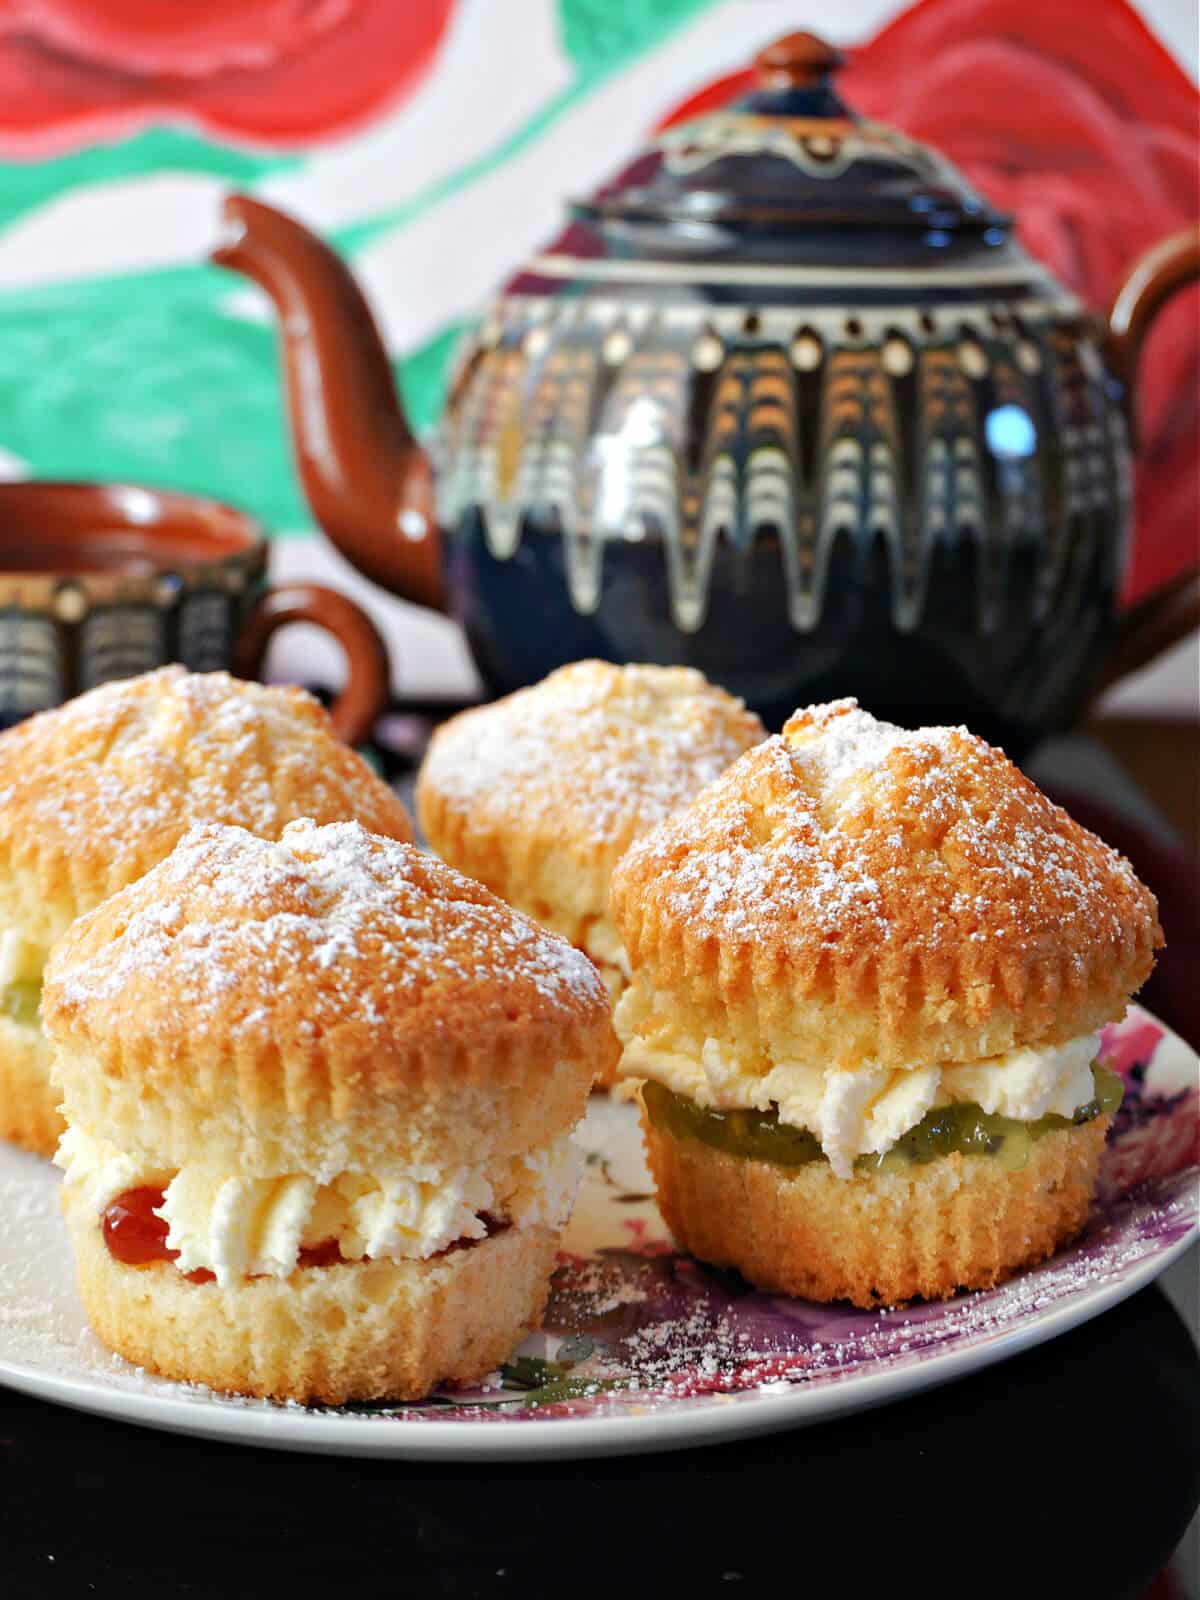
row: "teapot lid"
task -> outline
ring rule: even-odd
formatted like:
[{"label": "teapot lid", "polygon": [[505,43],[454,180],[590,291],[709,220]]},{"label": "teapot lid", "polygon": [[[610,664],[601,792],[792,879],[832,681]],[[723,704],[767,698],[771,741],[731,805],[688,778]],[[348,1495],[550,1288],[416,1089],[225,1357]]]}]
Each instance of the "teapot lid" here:
[{"label": "teapot lid", "polygon": [[891,128],[858,116],[841,101],[830,81],[844,57],[812,33],[796,32],[768,45],[756,58],[757,86],[732,106],[669,129],[575,210],[578,219],[601,223],[713,226],[738,232],[778,232],[829,224],[921,230],[927,243],[938,243],[938,235],[985,234],[989,244],[1003,242],[1012,218],[993,209],[942,156]]}]

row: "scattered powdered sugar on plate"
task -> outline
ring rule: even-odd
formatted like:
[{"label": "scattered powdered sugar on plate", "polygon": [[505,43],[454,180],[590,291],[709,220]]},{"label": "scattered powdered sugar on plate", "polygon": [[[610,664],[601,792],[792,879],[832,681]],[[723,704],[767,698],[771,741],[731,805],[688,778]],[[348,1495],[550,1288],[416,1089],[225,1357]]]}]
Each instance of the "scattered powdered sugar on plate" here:
[{"label": "scattered powdered sugar on plate", "polygon": [[72,1371],[85,1359],[84,1345],[94,1344],[92,1354],[105,1365],[111,1359],[92,1338],[74,1293],[73,1274],[58,1202],[58,1178],[55,1170],[31,1155],[0,1146],[0,1358],[11,1361],[34,1361],[52,1371]]},{"label": "scattered powdered sugar on plate", "polygon": [[531,1423],[584,1423],[603,1450],[605,1438],[635,1450],[643,1422],[650,1440],[674,1419],[702,1415],[705,1438],[736,1435],[745,1426],[762,1426],[762,1407],[789,1426],[830,1414],[878,1401],[880,1379],[893,1399],[928,1381],[944,1381],[1093,1316],[1147,1281],[1196,1233],[1198,1204],[1196,1056],[1135,1007],[1125,1023],[1105,1034],[1104,1056],[1126,1080],[1130,1107],[1105,1156],[1112,1176],[1082,1238],[1047,1262],[992,1290],[875,1313],[752,1292],[734,1275],[705,1267],[674,1248],[653,1204],[632,1106],[595,1100],[577,1136],[586,1153],[585,1180],[564,1243],[543,1328],[475,1390],[443,1392],[413,1406],[357,1405],[329,1410],[218,1396],[199,1386],[167,1383],[112,1357],[87,1330],[74,1294],[69,1253],[57,1204],[58,1174],[34,1157],[0,1146],[0,1377],[56,1398],[55,1380],[70,1379],[72,1402],[146,1419],[136,1408],[183,1401],[192,1427],[233,1439],[286,1438],[292,1428],[310,1444],[340,1444],[363,1454],[434,1456],[465,1436],[487,1458],[486,1436],[514,1434],[512,1453],[555,1453],[557,1428],[529,1431]]}]

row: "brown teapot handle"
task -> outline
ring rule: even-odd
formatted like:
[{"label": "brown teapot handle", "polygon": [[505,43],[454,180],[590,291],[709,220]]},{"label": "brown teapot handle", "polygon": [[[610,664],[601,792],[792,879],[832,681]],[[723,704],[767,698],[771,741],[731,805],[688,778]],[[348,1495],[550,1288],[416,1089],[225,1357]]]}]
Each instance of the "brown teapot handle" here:
[{"label": "brown teapot handle", "polygon": [[[1200,277],[1200,225],[1191,225],[1160,241],[1134,262],[1117,292],[1108,317],[1108,357],[1111,366],[1123,383],[1130,430],[1136,434],[1135,396],[1138,361],[1147,332],[1159,310],[1179,290]],[[1191,565],[1124,613],[1118,620],[1118,633],[1093,692],[1097,696],[1121,678],[1141,668],[1200,626],[1200,566]]]},{"label": "brown teapot handle", "polygon": [[1138,361],[1145,337],[1158,311],[1179,290],[1200,277],[1200,224],[1194,224],[1166,237],[1136,260],[1116,293],[1108,317],[1108,353],[1110,364],[1125,386],[1131,421],[1135,421],[1133,407]]},{"label": "brown teapot handle", "polygon": [[1116,682],[1146,665],[1200,627],[1200,563],[1192,564],[1131,607],[1117,619],[1117,634],[1092,691],[1092,699],[1096,699]]},{"label": "brown teapot handle", "polygon": [[344,649],[348,666],[348,681],[330,709],[334,730],[345,743],[355,745],[365,742],[388,701],[390,677],[387,648],[377,628],[363,610],[343,594],[320,585],[300,583],[273,588],[263,596],[248,619],[238,639],[233,656],[233,668],[238,677],[258,678],[271,636],[282,627],[295,622],[310,622],[327,630]]}]

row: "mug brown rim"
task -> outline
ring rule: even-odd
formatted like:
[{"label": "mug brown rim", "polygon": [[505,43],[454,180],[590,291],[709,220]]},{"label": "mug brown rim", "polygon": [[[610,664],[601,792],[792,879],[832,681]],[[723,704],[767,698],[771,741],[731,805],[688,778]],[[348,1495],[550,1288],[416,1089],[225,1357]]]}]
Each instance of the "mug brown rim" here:
[{"label": "mug brown rim", "polygon": [[[0,483],[0,577],[46,577],[47,568],[3,566],[6,543],[16,534],[16,521],[25,540],[40,529],[59,546],[81,548],[100,524],[142,539],[138,555],[165,571],[216,566],[265,554],[267,540],[265,527],[254,515],[208,495],[125,481],[116,482],[33,478]],[[156,537],[170,535],[197,548],[181,556],[178,547],[159,563],[155,556]],[[59,567],[59,576],[71,575]],[[86,570],[78,576],[96,576]]]},{"label": "mug brown rim", "polygon": [[[134,483],[34,478],[0,482],[0,612],[5,618],[26,613],[51,619],[73,639],[93,610],[134,606],[174,613],[187,594],[210,590],[226,594],[238,608],[240,630],[229,639],[229,665],[241,676],[258,678],[268,641],[281,625],[309,620],[326,629],[345,650],[350,677],[329,711],[337,734],[352,745],[365,739],[388,698],[389,664],[385,642],[363,609],[340,592],[310,583],[268,587],[269,543],[264,525],[250,513],[210,496]],[[70,566],[71,551],[83,551],[88,537],[103,529],[131,534],[129,556],[136,556],[143,570],[124,570],[119,559],[110,566]],[[58,560],[34,571],[3,567],[5,538],[13,534],[16,520],[26,547],[40,528]],[[170,552],[157,548],[156,534],[172,540]]]}]

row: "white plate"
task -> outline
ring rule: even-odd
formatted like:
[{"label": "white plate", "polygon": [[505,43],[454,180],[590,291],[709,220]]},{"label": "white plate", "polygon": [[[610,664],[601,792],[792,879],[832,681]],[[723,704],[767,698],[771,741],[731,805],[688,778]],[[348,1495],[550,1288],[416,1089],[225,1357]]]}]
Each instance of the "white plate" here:
[{"label": "white plate", "polygon": [[418,1406],[324,1410],[231,1398],[150,1376],[109,1353],[89,1331],[75,1295],[72,1266],[57,1204],[58,1172],[33,1157],[0,1145],[0,1382],[51,1401],[142,1425],[269,1447],[366,1456],[455,1459],[564,1457],[668,1449],[800,1425],[879,1405],[969,1373],[1058,1335],[1109,1308],[1146,1285],[1185,1249],[1197,1231],[1197,1058],[1183,1042],[1136,1009],[1106,1037],[1106,1055],[1127,1077],[1127,1099],[1106,1158],[1100,1203],[1078,1244],[996,1290],[888,1313],[855,1311],[755,1293],[675,1252],[651,1200],[633,1108],[596,1100],[578,1136],[590,1159],[543,1332],[526,1343],[496,1386]]}]

